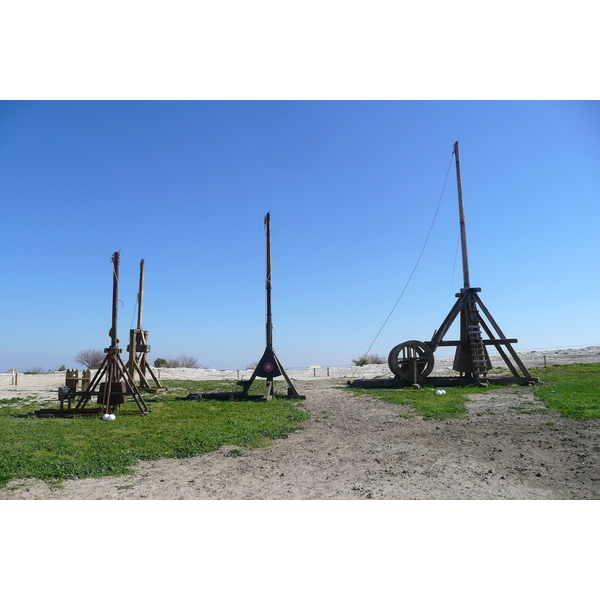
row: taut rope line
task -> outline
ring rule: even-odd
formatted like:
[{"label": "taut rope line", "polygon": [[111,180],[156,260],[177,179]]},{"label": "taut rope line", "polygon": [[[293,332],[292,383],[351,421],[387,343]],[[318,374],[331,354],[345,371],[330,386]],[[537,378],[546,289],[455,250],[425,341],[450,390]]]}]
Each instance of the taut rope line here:
[{"label": "taut rope line", "polygon": [[[364,355],[366,356],[371,349],[377,339],[393,313],[404,294],[419,264],[429,240],[434,225],[436,220],[446,187],[447,181],[452,164],[452,158],[454,154],[454,151],[452,151],[448,168],[443,187],[436,209],[434,216],[423,246],[412,271],[399,297],[373,340]],[[350,376],[351,378],[356,371],[357,365]]]}]

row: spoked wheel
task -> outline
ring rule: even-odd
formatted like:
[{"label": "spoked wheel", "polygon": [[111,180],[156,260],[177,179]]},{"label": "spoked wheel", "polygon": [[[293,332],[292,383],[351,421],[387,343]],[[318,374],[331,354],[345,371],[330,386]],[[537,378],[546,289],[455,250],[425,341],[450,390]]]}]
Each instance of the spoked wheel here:
[{"label": "spoked wheel", "polygon": [[408,381],[415,383],[424,379],[430,374],[434,366],[434,357],[430,348],[426,343],[414,340],[411,340],[398,345],[391,350],[388,357],[388,364],[391,371],[396,375]]}]

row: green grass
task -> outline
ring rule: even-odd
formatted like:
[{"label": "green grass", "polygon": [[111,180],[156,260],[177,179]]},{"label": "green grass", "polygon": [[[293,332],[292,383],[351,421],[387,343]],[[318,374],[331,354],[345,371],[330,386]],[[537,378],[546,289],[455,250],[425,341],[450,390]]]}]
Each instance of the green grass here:
[{"label": "green grass", "polygon": [[465,418],[468,414],[465,405],[467,399],[466,394],[470,394],[486,392],[501,387],[496,385],[491,385],[486,388],[481,388],[475,385],[470,386],[450,387],[445,388],[446,394],[437,396],[434,391],[438,388],[424,386],[417,390],[411,388],[391,389],[370,389],[366,391],[354,391],[358,395],[363,395],[393,403],[411,406],[414,410],[401,416],[409,418],[419,415],[426,419],[436,419],[440,420]]},{"label": "green grass", "polygon": [[[514,408],[518,412],[530,414],[546,412],[550,410],[558,412],[562,417],[574,419],[600,418],[600,364],[571,364],[550,366],[530,369],[531,375],[541,379],[542,384],[534,388],[534,395],[545,404],[546,408],[533,408],[526,405]],[[356,394],[379,399],[389,402],[411,406],[414,410],[402,416],[408,418],[420,415],[427,419],[458,419],[467,417],[466,394],[483,393],[504,387],[492,384],[485,388],[474,386],[445,387],[447,394],[439,396],[435,395],[435,388],[425,386],[418,390],[408,388],[398,389],[374,389],[355,391]],[[549,420],[548,425],[555,424]]]},{"label": "green grass", "polygon": [[573,419],[585,419],[600,418],[600,363],[584,364],[555,365],[533,369],[531,374],[542,379],[543,384],[535,389],[535,396],[544,403],[548,409],[558,412],[562,417]]},{"label": "green grass", "polygon": [[[227,444],[243,447],[264,447],[277,438],[284,438],[298,428],[307,415],[298,408],[298,402],[277,395],[271,402],[206,400],[175,401],[176,396],[185,396],[191,392],[241,389],[233,382],[164,381],[169,391],[161,394],[145,395],[151,413],[143,417],[133,414],[118,414],[115,421],[104,421],[98,417],[50,418],[31,417],[32,406],[19,406],[10,401],[0,401],[0,487],[15,478],[37,478],[49,482],[59,482],[65,479],[126,474],[137,461],[176,457],[181,458],[194,456],[216,450]],[[261,386],[252,386],[251,400],[259,400],[262,393]],[[128,402],[123,409],[137,408],[134,402]]]}]

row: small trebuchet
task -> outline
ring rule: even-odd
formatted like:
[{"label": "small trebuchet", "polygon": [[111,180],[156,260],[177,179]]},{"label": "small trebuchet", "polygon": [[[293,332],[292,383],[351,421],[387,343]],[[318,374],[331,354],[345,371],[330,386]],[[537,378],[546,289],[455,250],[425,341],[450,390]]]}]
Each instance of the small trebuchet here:
[{"label": "small trebuchet", "polygon": [[300,395],[278,358],[273,347],[272,297],[270,223],[270,212],[265,215],[264,223],[266,232],[266,348],[253,373],[248,381],[237,382],[243,386],[246,394],[256,377],[266,378],[266,386],[264,398],[268,400],[272,397],[274,389],[274,377],[283,376],[288,386],[288,397],[301,399],[305,397]]},{"label": "small trebuchet", "polygon": [[[140,415],[147,415],[149,410],[136,384],[129,374],[120,356],[122,352],[117,335],[118,311],[118,295],[120,252],[115,252],[112,257],[113,270],[112,323],[109,335],[111,340],[110,347],[103,349],[106,355],[101,365],[91,380],[86,390],[78,391],[65,388],[59,391],[60,409],[43,409],[35,413],[39,417],[54,416],[60,416],[112,414],[131,396],[137,405]],[[87,403],[95,396],[98,407],[87,408]]]},{"label": "small trebuchet", "polygon": [[302,399],[306,396],[300,395],[278,358],[273,347],[272,297],[271,266],[270,217],[268,212],[264,220],[266,235],[266,347],[262,356],[249,379],[236,382],[243,389],[232,392],[204,392],[190,395],[189,397],[212,399],[248,399],[250,388],[257,377],[266,379],[266,386],[262,400],[270,400],[274,393],[274,379],[282,375],[288,386],[287,394],[288,398]]},{"label": "small trebuchet", "polygon": [[[136,379],[136,374],[139,379],[139,388],[148,392],[153,392],[166,391],[167,388],[163,387],[150,366],[148,362],[147,354],[150,352],[150,346],[148,342],[148,331],[143,329],[142,323],[143,313],[145,262],[143,258],[140,263],[140,269],[139,288],[137,300],[138,311],[137,320],[137,328],[130,330],[129,342],[127,349],[129,356],[126,367],[132,379]],[[147,375],[151,378],[155,385],[151,385],[148,380]]]}]

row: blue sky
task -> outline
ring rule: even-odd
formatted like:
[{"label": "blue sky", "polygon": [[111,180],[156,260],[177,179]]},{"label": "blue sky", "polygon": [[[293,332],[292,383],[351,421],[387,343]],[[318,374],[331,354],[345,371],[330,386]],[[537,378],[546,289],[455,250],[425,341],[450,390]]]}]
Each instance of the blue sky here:
[{"label": "blue sky", "polygon": [[264,214],[272,212],[274,347],[285,367],[346,365],[367,350],[400,295],[421,252],[451,167],[432,234],[410,284],[370,352],[387,356],[393,346],[408,339],[428,340],[444,319],[462,285],[455,171],[451,155],[454,142],[459,140],[471,281],[507,336],[519,338],[518,351],[600,344],[599,313],[600,103],[588,101],[82,101],[0,101],[0,282],[0,370],[76,366],[73,358],[81,349],[107,347],[111,313],[111,254],[121,250],[119,336],[124,347],[134,321],[140,259],[146,263],[144,326],[150,333],[151,359],[188,354],[214,369],[242,369],[259,358],[264,348],[265,270]]}]

